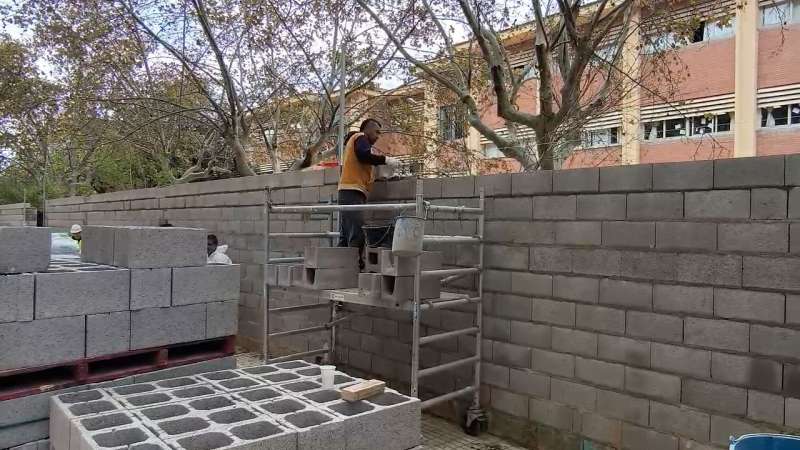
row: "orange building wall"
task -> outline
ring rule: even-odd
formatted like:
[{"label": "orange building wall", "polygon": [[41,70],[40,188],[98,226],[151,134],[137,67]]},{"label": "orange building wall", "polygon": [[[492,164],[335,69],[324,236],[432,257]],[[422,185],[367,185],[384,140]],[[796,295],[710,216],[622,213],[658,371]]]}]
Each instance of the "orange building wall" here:
[{"label": "orange building wall", "polygon": [[759,55],[758,74],[758,87],[760,88],[780,86],[790,84],[800,83],[800,50],[796,47],[800,40],[800,24],[793,24],[785,27],[775,26],[759,30],[759,38],[758,51]]},{"label": "orange building wall", "polygon": [[772,155],[800,153],[800,128],[796,127],[769,129],[759,129],[757,132],[757,156]]},{"label": "orange building wall", "polygon": [[640,159],[641,163],[652,163],[729,158],[733,156],[733,132],[714,136],[712,140],[710,136],[699,138],[688,138],[670,139],[659,142],[641,142],[641,148]]}]

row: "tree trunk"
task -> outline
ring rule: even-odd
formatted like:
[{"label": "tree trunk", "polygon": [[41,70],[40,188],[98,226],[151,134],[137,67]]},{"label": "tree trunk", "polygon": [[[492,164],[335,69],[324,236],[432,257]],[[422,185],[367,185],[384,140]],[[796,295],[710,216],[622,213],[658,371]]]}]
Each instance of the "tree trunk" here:
[{"label": "tree trunk", "polygon": [[253,176],[255,173],[250,166],[247,160],[247,156],[246,152],[249,141],[248,136],[242,134],[243,132],[236,133],[235,131],[231,130],[225,133],[224,138],[225,142],[232,151],[233,155],[235,168],[239,176]]},{"label": "tree trunk", "polygon": [[554,170],[554,147],[552,133],[550,130],[545,127],[538,127],[542,129],[535,129],[536,143],[536,150],[539,161],[539,170]]}]

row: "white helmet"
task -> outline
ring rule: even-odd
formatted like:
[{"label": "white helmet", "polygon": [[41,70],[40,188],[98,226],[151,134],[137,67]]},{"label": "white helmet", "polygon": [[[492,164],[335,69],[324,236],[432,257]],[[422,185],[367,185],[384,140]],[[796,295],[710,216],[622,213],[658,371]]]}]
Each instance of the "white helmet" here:
[{"label": "white helmet", "polygon": [[82,228],[80,224],[75,224],[71,226],[70,230],[70,234],[77,234],[82,232]]}]

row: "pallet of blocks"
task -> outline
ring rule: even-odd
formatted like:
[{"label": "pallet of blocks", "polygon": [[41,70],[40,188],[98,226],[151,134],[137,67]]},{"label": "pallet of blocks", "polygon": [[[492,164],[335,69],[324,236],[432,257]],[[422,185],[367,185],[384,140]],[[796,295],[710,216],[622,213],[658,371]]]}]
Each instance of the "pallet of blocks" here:
[{"label": "pallet of blocks", "polygon": [[10,448],[48,438],[48,400],[53,395],[79,392],[95,382],[133,383],[135,377],[159,370],[187,366],[232,355],[237,328],[240,275],[239,265],[208,265],[206,253],[206,230],[183,228],[84,226],[81,258],[50,258],[51,229],[30,227],[0,227],[0,448]]},{"label": "pallet of blocks", "polygon": [[300,360],[233,370],[226,370],[147,383],[91,390],[53,397],[51,401],[51,445],[54,450],[76,450],[125,447],[139,450],[162,449],[221,449],[314,450],[342,449],[351,450],[407,450],[419,446],[421,441],[419,400],[388,389],[362,400],[348,402],[341,399],[339,390],[364,381],[335,371],[332,385],[322,386],[320,366]]}]

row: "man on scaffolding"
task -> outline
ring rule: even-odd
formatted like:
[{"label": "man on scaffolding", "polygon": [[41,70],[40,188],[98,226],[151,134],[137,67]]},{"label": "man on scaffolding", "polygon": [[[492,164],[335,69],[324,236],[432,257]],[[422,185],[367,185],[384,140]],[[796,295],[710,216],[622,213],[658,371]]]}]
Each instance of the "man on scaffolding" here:
[{"label": "man on scaffolding", "polygon": [[[399,166],[398,158],[379,155],[372,153],[372,147],[379,139],[381,132],[381,123],[375,119],[369,118],[362,122],[358,132],[349,134],[345,141],[341,165],[341,174],[338,186],[338,205],[365,205],[374,180],[373,166],[385,164],[394,167]],[[362,211],[340,211],[339,247],[359,247],[359,269],[364,269],[363,252],[365,242],[364,233],[362,228],[364,221]]]}]

